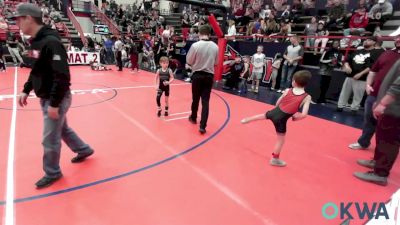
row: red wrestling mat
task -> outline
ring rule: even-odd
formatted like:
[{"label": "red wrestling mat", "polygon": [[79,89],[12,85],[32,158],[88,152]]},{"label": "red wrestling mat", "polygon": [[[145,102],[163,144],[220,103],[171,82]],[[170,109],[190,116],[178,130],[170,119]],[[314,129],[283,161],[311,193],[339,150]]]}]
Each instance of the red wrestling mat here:
[{"label": "red wrestling mat", "polygon": [[[312,117],[299,122],[289,122],[287,140],[281,156],[288,164],[286,168],[275,168],[268,164],[275,141],[274,129],[271,123],[262,121],[244,125],[240,124],[241,118],[264,112],[273,106],[213,90],[210,103],[210,115],[206,136],[198,134],[198,125],[192,125],[187,120],[191,102],[191,84],[176,81],[171,88],[170,105],[170,116],[158,118],[156,114],[156,91],[154,85],[154,74],[143,72],[131,74],[127,71],[95,72],[88,67],[71,67],[72,77],[73,103],[68,114],[68,123],[81,137],[95,149],[95,154],[82,164],[73,164],[69,161],[74,155],[63,142],[61,164],[64,178],[44,190],[35,190],[34,183],[43,175],[41,138],[42,130],[42,117],[38,99],[31,95],[28,107],[17,111],[15,154],[15,224],[30,225],[65,224],[128,225],[132,224],[149,225],[199,225],[316,224],[340,224],[339,216],[331,221],[322,216],[322,206],[330,201],[338,205],[342,202],[386,202],[400,186],[399,166],[395,165],[387,188],[363,182],[351,176],[354,171],[367,171],[355,163],[358,158],[371,158],[373,151],[349,151],[346,146],[358,137],[360,130]],[[0,217],[4,216],[7,156],[12,104],[13,79],[14,71],[10,68],[7,73],[0,74],[0,135]],[[30,70],[18,69],[18,87],[20,91]],[[362,224],[365,220],[354,219],[350,224]]]}]

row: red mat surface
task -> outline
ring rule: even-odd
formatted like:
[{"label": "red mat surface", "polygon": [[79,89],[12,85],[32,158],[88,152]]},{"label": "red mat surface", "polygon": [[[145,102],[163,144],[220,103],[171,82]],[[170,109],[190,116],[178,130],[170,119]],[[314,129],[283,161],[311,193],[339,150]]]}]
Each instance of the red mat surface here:
[{"label": "red mat surface", "polygon": [[[42,190],[35,190],[34,183],[43,175],[41,157],[43,152],[41,145],[42,117],[37,98],[30,99],[28,108],[17,112],[15,174],[16,224],[42,225],[51,224],[150,224],[196,225],[293,224],[339,224],[341,219],[327,220],[321,214],[322,206],[328,202],[385,202],[400,187],[400,177],[398,163],[394,168],[387,188],[359,181],[352,176],[353,171],[367,171],[355,163],[356,159],[372,157],[372,151],[349,151],[346,146],[358,137],[360,130],[312,117],[299,122],[289,122],[287,140],[281,156],[289,165],[285,168],[275,168],[268,164],[275,141],[275,133],[271,123],[262,121],[242,126],[239,121],[244,117],[264,112],[273,106],[217,91],[214,91],[211,97],[208,133],[203,136],[198,133],[198,127],[189,123],[187,119],[191,101],[191,88],[189,84],[178,81],[171,88],[170,114],[169,118],[156,118],[154,74],[143,72],[136,74],[125,72],[93,72],[87,67],[71,67],[72,75],[73,105],[68,114],[68,122],[77,133],[96,150],[95,155],[82,164],[71,164],[70,160],[74,155],[63,143],[61,166],[64,177],[52,186]],[[9,132],[11,116],[11,99],[2,99],[0,105],[0,134],[0,196],[5,196],[6,170]],[[0,74],[0,97],[13,92],[13,72],[10,68],[6,74]],[[29,70],[19,69],[18,89],[21,89]],[[1,197],[0,218],[4,216],[4,198]],[[350,224],[360,224],[365,221],[355,220]]]}]

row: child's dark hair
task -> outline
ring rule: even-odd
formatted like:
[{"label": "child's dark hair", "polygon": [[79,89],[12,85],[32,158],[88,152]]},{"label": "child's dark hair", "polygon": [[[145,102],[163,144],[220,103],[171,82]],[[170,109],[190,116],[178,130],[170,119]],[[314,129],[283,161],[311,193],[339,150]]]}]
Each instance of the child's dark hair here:
[{"label": "child's dark hair", "polygon": [[162,56],[159,61],[160,63],[167,62],[168,63],[169,62],[169,58],[165,56]]},{"label": "child's dark hair", "polygon": [[312,76],[311,72],[310,72],[306,70],[300,70],[302,71],[298,71],[294,74],[293,78],[297,85],[301,87],[305,87],[308,83]]},{"label": "child's dark hair", "polygon": [[284,58],[283,57],[281,53],[276,53],[275,58],[275,60],[278,59]]}]

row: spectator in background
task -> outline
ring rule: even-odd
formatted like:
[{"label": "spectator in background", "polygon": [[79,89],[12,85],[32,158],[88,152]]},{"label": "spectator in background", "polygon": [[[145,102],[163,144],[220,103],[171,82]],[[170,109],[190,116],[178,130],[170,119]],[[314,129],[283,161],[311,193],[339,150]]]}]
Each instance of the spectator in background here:
[{"label": "spectator in background", "polygon": [[242,18],[244,17],[245,13],[245,11],[243,7],[243,4],[239,4],[237,7],[236,5],[233,13],[235,18],[235,20],[236,24],[241,25],[245,25],[247,24],[242,24]]},{"label": "spectator in background", "polygon": [[[370,22],[377,22],[380,24],[377,26],[382,26],[386,20],[388,20],[391,15],[392,15],[393,11],[393,6],[389,1],[385,0],[378,0],[378,3],[373,6],[370,10],[368,14],[368,16],[370,20]],[[371,23],[367,28],[367,30],[373,32],[375,28],[375,27],[374,23]]]},{"label": "spectator in background", "polygon": [[3,17],[0,17],[0,29],[4,30],[8,28],[8,25],[5,21]]},{"label": "spectator in background", "polygon": [[314,15],[311,19],[311,23],[307,24],[305,29],[304,31],[306,36],[308,36],[306,39],[305,44],[305,48],[314,47],[314,43],[315,39],[314,36],[316,36],[317,29],[318,27],[317,19]]},{"label": "spectator in background", "polygon": [[228,32],[226,36],[228,39],[233,40],[234,40],[236,35],[236,31],[235,22],[232,20],[231,19],[228,23],[229,25]]},{"label": "spectator in background", "polygon": [[292,17],[290,5],[286,5],[285,9],[282,13],[280,18],[282,19],[280,20],[290,20]]},{"label": "spectator in background", "polygon": [[276,21],[274,15],[271,13],[266,21],[266,29],[265,34],[271,35],[269,34],[277,33],[279,30],[279,25]]},{"label": "spectator in background", "polygon": [[385,0],[378,0],[378,3],[373,6],[370,10],[368,15],[370,19],[374,20],[383,21],[384,21],[389,18],[388,17],[392,15],[393,11],[393,6],[389,1]]},{"label": "spectator in background", "polygon": [[344,65],[343,69],[347,76],[343,84],[338,103],[337,112],[342,112],[344,107],[347,105],[351,94],[353,93],[353,100],[351,106],[351,110],[354,115],[358,110],[366,89],[366,79],[370,68],[373,64],[374,60],[371,53],[374,48],[376,41],[376,37],[370,37],[364,41],[364,49],[356,50],[352,55],[348,57],[347,61]]},{"label": "spectator in background", "polygon": [[191,29],[190,27],[190,32],[188,36],[188,40],[191,41],[197,41],[199,40],[199,36],[196,31],[196,28],[192,27]]},{"label": "spectator in background", "polygon": [[316,55],[318,50],[319,44],[320,43],[321,43],[320,52],[322,53],[324,51],[327,44],[329,40],[329,38],[324,38],[324,36],[329,36],[329,32],[322,22],[318,24],[316,35],[318,37],[315,39],[314,48],[314,55]]},{"label": "spectator in background", "polygon": [[342,24],[344,19],[346,15],[345,7],[341,0],[333,0],[333,5],[328,10],[328,21],[326,26],[327,26],[329,30],[336,30],[338,29],[337,26]]},{"label": "spectator in background", "polygon": [[260,11],[259,17],[263,19],[268,19],[270,15],[272,12],[269,5],[268,4],[264,6],[266,7]]},{"label": "spectator in background", "polygon": [[276,11],[280,12],[284,10],[286,7],[287,0],[273,0],[272,3],[273,3],[273,7]]},{"label": "spectator in background", "polygon": [[319,74],[321,75],[320,86],[320,94],[317,103],[324,104],[326,103],[326,94],[329,88],[332,76],[332,73],[335,68],[340,68],[342,65],[343,56],[339,48],[339,42],[338,40],[334,40],[332,46],[333,47],[328,50],[324,50],[320,60],[320,67]]},{"label": "spectator in background", "polygon": [[356,13],[350,18],[349,28],[345,29],[343,33],[344,33],[344,36],[349,36],[350,34],[361,35],[364,33],[368,24],[368,16],[366,12],[366,8],[361,8],[356,11]]},{"label": "spectator in background", "polygon": [[19,62],[22,66],[24,62],[19,52],[19,46],[20,44],[17,38],[14,33],[13,33],[9,31],[7,33],[7,37],[6,44],[8,48],[8,50],[13,60],[14,64],[14,65],[18,65]]},{"label": "spectator in background", "polygon": [[106,59],[107,64],[113,64],[115,60],[113,50],[114,41],[109,37],[108,36],[104,44],[106,49],[107,59],[107,61]]},{"label": "spectator in background", "polygon": [[289,88],[292,82],[292,76],[297,67],[297,66],[299,62],[303,57],[304,53],[304,51],[303,47],[299,44],[299,40],[297,36],[291,36],[290,39],[291,45],[288,46],[283,56],[285,60],[282,71],[282,73],[280,85],[280,91],[278,92],[282,92],[287,88]]}]

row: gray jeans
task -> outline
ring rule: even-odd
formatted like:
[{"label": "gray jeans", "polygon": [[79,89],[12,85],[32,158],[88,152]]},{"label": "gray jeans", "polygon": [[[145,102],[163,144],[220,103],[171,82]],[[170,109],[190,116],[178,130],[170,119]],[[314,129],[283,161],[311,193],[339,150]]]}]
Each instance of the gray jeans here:
[{"label": "gray jeans", "polygon": [[40,102],[43,114],[44,120],[44,124],[43,137],[42,144],[44,148],[43,164],[43,168],[46,177],[53,178],[60,176],[61,174],[60,166],[59,166],[61,146],[61,140],[63,140],[72,151],[76,153],[87,153],[92,151],[89,145],[83,142],[73,130],[68,126],[67,121],[66,114],[71,104],[71,94],[67,93],[63,99],[59,106],[59,118],[55,120],[48,117],[47,111],[50,103],[50,99],[41,99]]},{"label": "gray jeans", "polygon": [[353,100],[351,106],[351,110],[355,111],[359,109],[361,101],[362,101],[365,91],[366,83],[366,81],[364,81],[356,80],[350,77],[347,77],[344,82],[342,88],[339,98],[338,104],[338,108],[343,108],[346,106],[351,95],[353,92]]},{"label": "gray jeans", "polygon": [[298,65],[292,65],[290,66],[286,64],[284,64],[282,69],[281,78],[280,89],[283,90],[290,87],[291,85],[294,72],[296,70],[297,66]]}]

